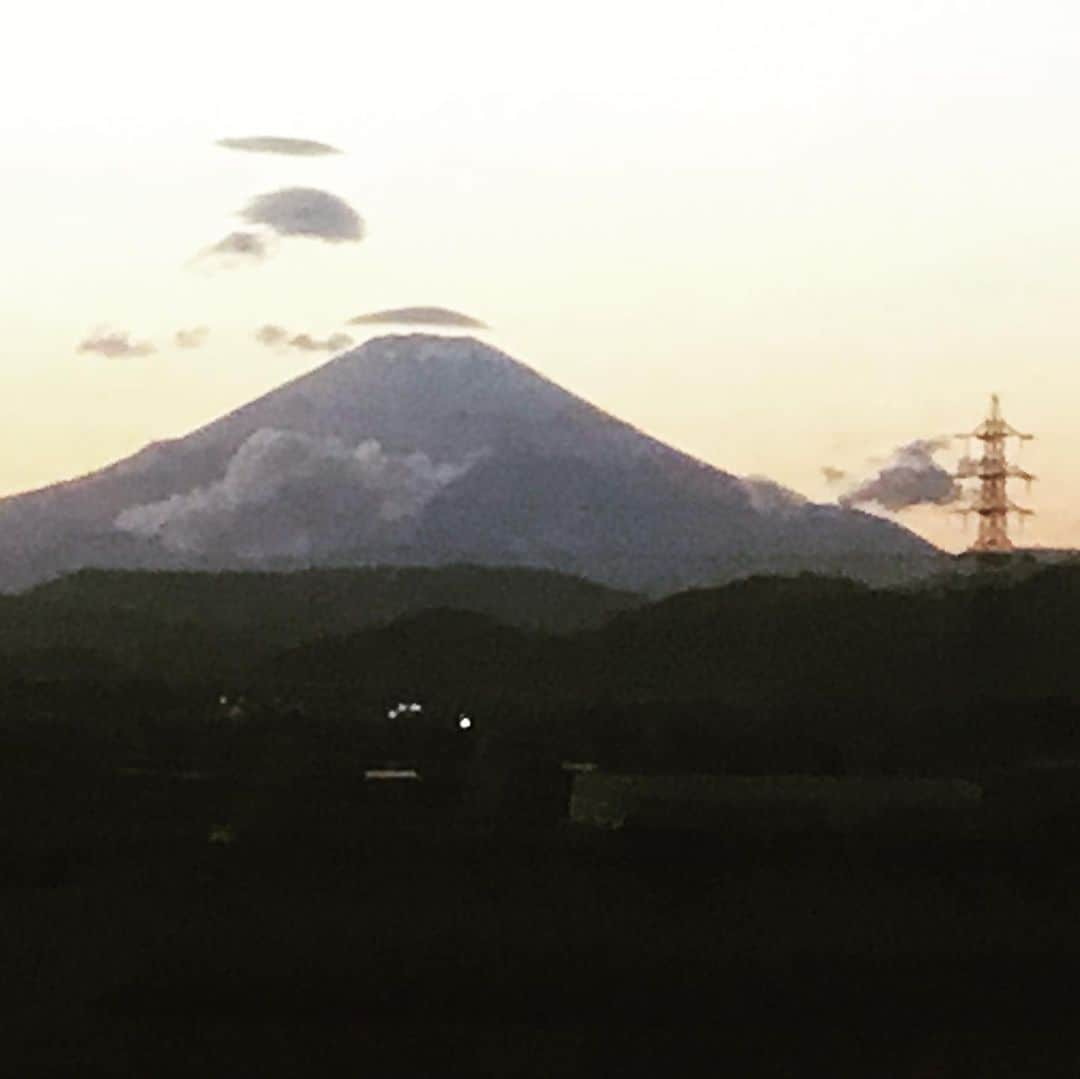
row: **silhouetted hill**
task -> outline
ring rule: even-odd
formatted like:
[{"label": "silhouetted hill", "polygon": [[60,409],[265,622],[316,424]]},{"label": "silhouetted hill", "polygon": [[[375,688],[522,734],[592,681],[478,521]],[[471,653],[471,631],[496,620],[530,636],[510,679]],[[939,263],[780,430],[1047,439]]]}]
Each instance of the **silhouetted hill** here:
[{"label": "silhouetted hill", "polygon": [[[599,625],[609,616],[642,602],[637,596],[550,571],[454,566],[437,568],[412,567],[298,571],[291,573],[216,573],[84,571],[41,586],[19,597],[0,597],[0,656],[17,657],[35,650],[76,648],[102,657],[102,671],[117,665],[133,674],[151,674],[188,679],[229,672],[234,676],[257,658],[312,639],[378,625],[438,607],[486,615],[512,626],[569,632]],[[33,668],[40,673],[44,661],[40,656]]]},{"label": "silhouetted hill", "polygon": [[618,616],[605,626],[554,639],[483,623],[459,623],[446,615],[432,616],[290,651],[272,664],[274,684],[326,694],[332,686],[356,699],[410,691],[457,702],[485,702],[498,714],[523,716],[539,709],[567,735],[603,737],[611,752],[637,744],[639,762],[674,753],[683,764],[721,762],[725,751],[762,762],[802,743],[801,759],[822,755],[924,770],[1029,755],[1080,752],[1080,668],[1073,661],[1076,625],[1080,622],[1080,568],[1051,567],[1018,582],[988,575],[946,590],[873,590],[849,581],[822,578],[754,579],[711,590],[692,591]]},{"label": "silhouetted hill", "polygon": [[[332,571],[283,575],[85,574],[0,602],[0,683],[15,685],[147,683],[123,707],[155,713],[153,680],[170,683],[211,711],[220,686],[276,709],[282,700],[314,721],[360,730],[380,721],[393,701],[419,700],[444,717],[459,708],[477,712],[479,730],[526,729],[571,752],[629,761],[636,767],[747,768],[871,768],[933,772],[1041,757],[1080,757],[1080,667],[1073,661],[1080,610],[1080,567],[1065,563],[1018,576],[994,571],[951,578],[935,588],[873,589],[848,580],[816,577],[752,578],[715,589],[687,591],[650,605],[578,580],[531,571],[477,569]],[[78,713],[78,693],[56,696],[43,687],[36,709],[92,724],[104,721],[102,710]]]}]

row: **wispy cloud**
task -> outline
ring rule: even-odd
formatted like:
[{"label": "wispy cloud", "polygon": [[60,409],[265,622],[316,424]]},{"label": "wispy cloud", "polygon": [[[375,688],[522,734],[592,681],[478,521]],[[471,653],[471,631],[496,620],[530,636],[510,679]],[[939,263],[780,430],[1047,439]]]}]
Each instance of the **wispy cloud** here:
[{"label": "wispy cloud", "polygon": [[387,324],[406,325],[431,325],[464,328],[488,329],[487,324],[471,316],[446,308],[435,306],[413,306],[383,310],[357,316],[348,321],[352,325]]},{"label": "wispy cloud", "polygon": [[201,258],[211,259],[227,266],[263,261],[269,254],[269,247],[266,237],[258,233],[244,230],[238,230],[229,233],[219,241],[201,252]]},{"label": "wispy cloud", "polygon": [[318,141],[277,136],[260,135],[262,136],[229,137],[217,140],[216,145],[228,149],[245,152],[274,154],[292,156],[314,156],[335,155],[343,152],[337,148]]},{"label": "wispy cloud", "polygon": [[263,226],[282,236],[311,238],[330,243],[359,242],[364,236],[364,223],[354,209],[341,198],[328,192],[311,188],[288,188],[256,196],[240,212],[240,217],[250,225]]},{"label": "wispy cloud", "polygon": [[95,353],[110,358],[141,357],[149,355],[156,351],[155,346],[150,341],[133,341],[128,331],[98,330],[83,340],[78,347],[79,353]]}]

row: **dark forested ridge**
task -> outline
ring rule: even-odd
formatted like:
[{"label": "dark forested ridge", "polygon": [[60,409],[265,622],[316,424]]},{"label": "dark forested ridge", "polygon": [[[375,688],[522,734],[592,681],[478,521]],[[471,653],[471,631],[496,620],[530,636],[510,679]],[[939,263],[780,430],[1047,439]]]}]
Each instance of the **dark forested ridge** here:
[{"label": "dark forested ridge", "polygon": [[1074,661],[1080,613],[1080,565],[954,574],[917,589],[873,589],[848,580],[816,577],[754,578],[716,589],[688,591],[653,604],[554,573],[469,568],[221,575],[84,573],[5,601],[0,610],[0,679],[23,695],[59,693],[58,685],[141,685],[147,711],[158,710],[151,685],[161,684],[204,704],[224,689],[266,704],[283,701],[317,719],[362,729],[383,716],[387,701],[423,700],[448,713],[464,706],[483,715],[488,727],[531,730],[567,750],[628,759],[634,766],[822,770],[881,768],[937,772],[1042,755],[1080,755],[1080,667]]},{"label": "dark forested ridge", "polygon": [[637,765],[718,767],[736,756],[760,768],[835,769],[841,764],[936,771],[1044,754],[1080,754],[1080,669],[1074,659],[1080,615],[1080,565],[1060,565],[1017,576],[991,571],[942,579],[935,587],[878,591],[846,580],[811,577],[750,579],[718,589],[687,592],[617,615],[605,626],[559,637],[515,630],[479,618],[463,619],[435,612],[389,627],[311,643],[283,652],[258,675],[277,687],[326,699],[375,700],[407,694],[476,702],[503,716],[537,709],[572,742],[585,731],[616,754],[637,756]]},{"label": "dark forested ridge", "polygon": [[598,625],[613,613],[638,605],[640,597],[548,570],[486,568],[463,565],[446,567],[383,567],[311,570],[281,573],[243,572],[232,573],[81,571],[17,596],[0,596],[0,669],[15,673],[24,668],[44,677],[51,657],[59,676],[73,668],[73,657],[99,656],[101,673],[190,681],[235,677],[257,660],[303,642],[379,625],[437,607],[480,613],[510,626],[568,632]]}]

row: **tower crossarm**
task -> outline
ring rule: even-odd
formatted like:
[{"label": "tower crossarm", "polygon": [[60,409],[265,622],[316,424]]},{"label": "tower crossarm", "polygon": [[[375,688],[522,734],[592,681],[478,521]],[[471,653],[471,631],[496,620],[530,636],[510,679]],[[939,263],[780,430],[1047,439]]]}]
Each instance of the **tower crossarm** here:
[{"label": "tower crossarm", "polygon": [[963,515],[976,514],[982,516],[1013,514],[1020,516],[1035,516],[1035,511],[1012,502],[1011,500],[1004,504],[995,502],[990,502],[977,498],[968,503],[951,508],[951,512]]},{"label": "tower crossarm", "polygon": [[973,430],[964,432],[959,432],[951,437],[959,439],[968,439],[991,440],[1011,437],[1023,441],[1028,441],[1034,439],[1035,435],[1022,432],[1001,420],[987,420]]},{"label": "tower crossarm", "polygon": [[1028,483],[1033,482],[1037,479],[1035,475],[1014,465],[1007,464],[999,460],[989,460],[985,459],[980,460],[966,459],[960,462],[954,476],[959,479],[972,478],[986,479],[1005,478],[1013,478],[1020,479]]},{"label": "tower crossarm", "polygon": [[1003,417],[1001,413],[999,396],[995,394],[991,399],[991,407],[990,414],[972,431],[960,433],[954,437],[967,439],[974,438],[986,441],[995,441],[1011,437],[1023,441],[1031,440],[1035,436],[1020,431],[1010,425]]}]

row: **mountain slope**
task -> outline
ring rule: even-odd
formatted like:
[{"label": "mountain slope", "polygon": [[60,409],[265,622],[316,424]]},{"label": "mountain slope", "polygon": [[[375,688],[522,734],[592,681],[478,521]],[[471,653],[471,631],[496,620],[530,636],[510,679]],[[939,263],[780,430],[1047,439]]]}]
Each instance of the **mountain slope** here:
[{"label": "mountain slope", "polygon": [[469,339],[412,335],[376,338],[183,438],[150,445],[138,454],[84,478],[0,501],[0,588],[15,589],[85,566],[125,568],[295,568],[315,565],[476,563],[530,565],[581,574],[615,586],[658,590],[715,582],[756,571],[813,569],[849,572],[872,579],[895,579],[933,559],[933,548],[899,527],[855,511],[811,505],[777,486],[738,479],[666,446],[592,406],[493,348]]}]

